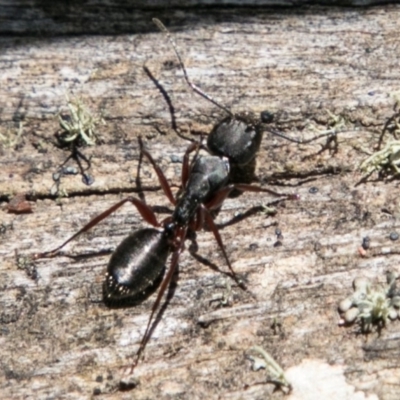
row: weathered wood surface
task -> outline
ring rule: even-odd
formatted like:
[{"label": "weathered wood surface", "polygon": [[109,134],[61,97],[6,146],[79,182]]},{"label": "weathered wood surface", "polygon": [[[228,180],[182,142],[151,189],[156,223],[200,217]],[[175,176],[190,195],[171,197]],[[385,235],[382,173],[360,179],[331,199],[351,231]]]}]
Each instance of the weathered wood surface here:
[{"label": "weathered wood surface", "polygon": [[314,5],[343,6],[367,6],[391,3],[387,0],[245,0],[111,0],[67,1],[63,2],[51,0],[0,0],[0,34],[31,35],[45,37],[49,35],[94,34],[144,33],[152,30],[147,21],[156,16],[164,20],[170,17],[182,22],[190,20],[193,27],[197,20],[202,20],[205,16],[210,22],[210,8],[219,14],[219,21],[229,21],[239,8],[241,14],[248,13],[248,7],[253,7],[251,13],[258,13],[257,7],[262,12],[266,12],[266,7],[285,7],[289,8]]},{"label": "weathered wood surface", "polygon": [[[262,346],[278,360],[293,381],[292,399],[331,398],[398,399],[400,372],[399,355],[400,321],[392,322],[380,334],[356,335],[356,327],[338,327],[337,303],[352,292],[351,281],[359,275],[383,283],[385,270],[399,270],[399,243],[390,241],[389,234],[399,230],[398,181],[370,180],[355,187],[361,176],[356,167],[374,149],[385,122],[393,115],[393,93],[399,89],[399,51],[400,7],[391,6],[366,10],[309,10],[294,14],[283,11],[231,12],[231,21],[218,22],[218,11],[199,15],[195,24],[183,14],[169,22],[191,76],[205,91],[236,111],[268,109],[276,113],[276,127],[294,136],[306,138],[327,127],[330,112],[344,117],[348,131],[339,135],[338,152],[320,151],[326,140],[299,146],[265,133],[255,173],[261,183],[285,192],[298,192],[302,200],[279,203],[274,218],[259,212],[238,223],[221,227],[221,234],[235,270],[247,279],[249,291],[240,291],[230,279],[208,267],[185,251],[181,258],[176,290],[134,374],[141,384],[130,393],[116,391],[142,335],[155,296],[134,308],[110,310],[100,303],[102,278],[108,255],[74,261],[63,256],[36,262],[38,280],[29,277],[26,269],[17,267],[14,252],[26,255],[54,248],[91,218],[134,190],[138,158],[137,135],[141,135],[172,184],[179,186],[180,163],[173,162],[189,145],[171,129],[171,116],[164,98],[142,69],[144,62],[171,97],[179,130],[187,136],[206,131],[224,114],[188,90],[176,65],[173,51],[156,28],[147,34],[135,35],[52,38],[1,38],[0,133],[14,132],[23,119],[23,137],[17,148],[1,147],[0,192],[2,196],[0,324],[2,354],[0,386],[1,398],[87,398],[100,391],[98,398],[262,399],[283,397],[266,381],[266,371],[253,372],[245,353],[253,345]],[[63,178],[62,187],[70,197],[57,199],[51,196],[52,174],[67,155],[51,143],[58,128],[56,114],[66,106],[65,94],[81,97],[90,108],[102,114],[107,124],[100,128],[103,144],[83,150],[92,157],[93,186],[85,186],[78,175]],[[145,226],[133,208],[128,205],[64,250],[78,255],[112,249],[131,231]],[[272,199],[260,194],[246,194],[226,200],[216,220],[222,226],[235,216]],[[151,168],[144,162],[141,180],[148,205],[169,207]],[[198,255],[224,271],[226,265],[210,232],[197,233]],[[7,198],[22,192],[36,199],[32,214],[16,215],[6,213]],[[371,237],[371,247],[362,259],[358,250],[365,235]],[[274,246],[276,226],[283,232],[282,246]],[[226,307],[221,301],[233,285]]]}]

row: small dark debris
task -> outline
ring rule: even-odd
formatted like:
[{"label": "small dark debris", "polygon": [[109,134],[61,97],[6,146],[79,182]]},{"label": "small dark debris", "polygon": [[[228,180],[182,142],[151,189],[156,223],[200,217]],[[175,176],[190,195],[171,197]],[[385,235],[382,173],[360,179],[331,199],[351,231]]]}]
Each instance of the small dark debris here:
[{"label": "small dark debris", "polygon": [[138,379],[132,376],[131,376],[124,379],[119,382],[119,391],[128,391],[134,389],[139,383]]},{"label": "small dark debris", "polygon": [[368,250],[370,247],[370,238],[367,236],[363,238],[362,243],[362,247],[364,250]]},{"label": "small dark debris", "polygon": [[314,186],[310,188],[309,191],[310,194],[315,194],[320,190],[316,187]]},{"label": "small dark debris", "polygon": [[258,248],[258,244],[257,243],[253,243],[249,245],[249,250],[253,251],[257,249]]},{"label": "small dark debris", "polygon": [[5,372],[5,376],[7,380],[16,380],[20,379],[20,375],[12,370],[8,370],[8,368]]},{"label": "small dark debris", "polygon": [[163,62],[163,66],[165,70],[169,70],[173,69],[177,66],[175,61],[173,60],[167,60]]},{"label": "small dark debris", "polygon": [[171,162],[174,163],[182,163],[182,157],[175,155],[171,155],[170,158]]},{"label": "small dark debris", "polygon": [[395,241],[397,241],[399,238],[399,234],[396,232],[391,232],[389,236],[390,240]]},{"label": "small dark debris", "polygon": [[101,393],[101,389],[99,388],[94,388],[93,391],[93,395],[96,396],[100,395]]},{"label": "small dark debris", "polygon": [[34,174],[38,175],[42,174],[42,170],[43,171],[40,167],[33,167],[28,170],[28,174]]},{"label": "small dark debris", "polygon": [[2,235],[6,233],[8,228],[8,226],[6,224],[2,223],[0,225],[0,235]]},{"label": "small dark debris", "polygon": [[9,335],[10,333],[10,329],[7,329],[9,328],[3,326],[3,327],[0,328],[0,335],[5,336],[5,335]]},{"label": "small dark debris", "polygon": [[282,233],[281,229],[277,228],[276,227],[275,232],[277,238],[277,242],[274,245],[274,247],[277,247],[282,245],[283,236]]},{"label": "small dark debris", "polygon": [[103,382],[103,376],[102,375],[98,375],[96,378],[96,382],[100,383]]}]

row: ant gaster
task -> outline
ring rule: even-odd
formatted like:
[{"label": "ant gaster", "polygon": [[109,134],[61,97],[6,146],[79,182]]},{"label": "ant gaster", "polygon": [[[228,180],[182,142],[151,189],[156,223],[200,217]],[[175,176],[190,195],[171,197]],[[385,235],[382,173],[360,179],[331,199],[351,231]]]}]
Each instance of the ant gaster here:
[{"label": "ant gaster", "polygon": [[[107,268],[106,278],[103,286],[104,302],[110,306],[113,302],[124,301],[128,302],[149,288],[163,273],[168,256],[172,253],[169,269],[161,284],[132,366],[131,373],[137,364],[151,335],[153,324],[153,318],[159,307],[163,295],[173,276],[189,230],[196,231],[201,229],[206,221],[214,236],[236,283],[245,290],[243,283],[236,277],[224,247],[221,237],[212,217],[211,211],[219,208],[232,190],[263,192],[291,199],[298,199],[297,195],[281,194],[268,189],[246,184],[228,184],[231,164],[245,165],[253,160],[260,145],[262,134],[259,124],[250,123],[245,115],[234,115],[190,82],[184,65],[173,41],[165,27],[159,20],[153,20],[160,29],[165,32],[172,44],[185,76],[186,81],[193,90],[227,112],[229,116],[216,125],[208,137],[206,150],[217,155],[198,156],[199,149],[204,147],[197,143],[192,143],[187,149],[183,158],[181,178],[183,191],[178,198],[174,197],[167,179],[150,154],[144,147],[140,138],[139,141],[141,152],[152,164],[164,193],[174,207],[173,214],[160,222],[150,207],[142,201],[134,197],[125,198],[96,217],[53,251],[37,254],[33,258],[54,257],[65,245],[100,222],[128,202],[134,205],[144,220],[154,227],[141,229],[131,234],[121,242],[112,255]],[[192,163],[189,162],[190,154],[196,150],[196,154]]]}]

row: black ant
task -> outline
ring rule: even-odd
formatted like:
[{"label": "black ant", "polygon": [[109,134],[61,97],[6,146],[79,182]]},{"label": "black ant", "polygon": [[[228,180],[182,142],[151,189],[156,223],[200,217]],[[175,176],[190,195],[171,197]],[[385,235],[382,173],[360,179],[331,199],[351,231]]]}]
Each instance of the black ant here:
[{"label": "black ant", "polygon": [[[158,18],[152,18],[153,23],[166,35],[172,46],[184,75],[185,80],[192,90],[215,105],[219,108],[227,113],[227,117],[214,126],[213,130],[208,136],[207,146],[210,152],[216,155],[227,156],[229,153],[230,162],[236,165],[246,165],[253,159],[255,154],[258,150],[262,139],[262,125],[273,122],[274,116],[270,111],[265,110],[260,113],[260,118],[257,118],[253,113],[245,112],[235,114],[228,108],[218,102],[206,93],[191,81],[188,75],[182,59],[178,51],[174,40],[165,26]],[[328,137],[327,147],[333,140],[336,144],[336,136],[338,132],[334,127],[313,137],[305,140],[291,137],[284,134],[276,130],[268,129],[272,134],[294,143],[299,144],[307,144],[324,137]]]},{"label": "black ant", "polygon": [[[254,159],[259,148],[262,136],[260,125],[249,118],[247,113],[235,115],[226,108],[222,106],[190,82],[184,65],[173,41],[165,27],[159,20],[153,20],[159,28],[167,34],[176,53],[188,84],[196,92],[227,112],[229,116],[216,125],[209,135],[206,148],[198,143],[191,143],[184,154],[181,173],[182,193],[176,198],[172,193],[171,188],[164,174],[139,139],[141,154],[145,156],[152,165],[158,177],[162,190],[174,208],[172,215],[159,222],[154,212],[145,202],[134,197],[125,198],[96,217],[58,247],[52,251],[36,254],[34,258],[54,257],[65,245],[100,222],[128,202],[134,205],[144,220],[154,227],[141,229],[131,234],[121,242],[112,255],[108,265],[103,290],[104,301],[108,306],[115,302],[129,302],[152,286],[160,277],[164,270],[168,257],[172,253],[169,269],[161,284],[144,333],[131,368],[132,373],[151,335],[153,324],[153,318],[157,311],[164,293],[170,283],[175,271],[189,231],[198,231],[206,223],[212,232],[222,252],[233,278],[240,288],[245,289],[244,285],[237,277],[231,265],[217,227],[213,220],[212,211],[218,209],[229,194],[235,189],[241,191],[264,192],[289,199],[298,199],[297,195],[283,194],[264,188],[247,184],[228,184],[232,164],[246,165]],[[201,156],[197,154],[201,148],[216,155]],[[193,151],[197,153],[190,163],[190,155]]]}]

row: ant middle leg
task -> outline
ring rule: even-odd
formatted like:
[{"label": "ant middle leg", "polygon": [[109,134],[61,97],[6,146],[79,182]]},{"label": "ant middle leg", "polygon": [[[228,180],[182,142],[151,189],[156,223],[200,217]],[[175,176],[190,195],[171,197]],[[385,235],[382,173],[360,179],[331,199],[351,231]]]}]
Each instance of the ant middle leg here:
[{"label": "ant middle leg", "polygon": [[140,136],[139,139],[138,137],[141,154],[145,155],[146,157],[152,165],[156,173],[162,189],[164,193],[173,206],[177,203],[172,193],[171,188],[164,174],[151,155],[144,147],[143,141],[142,140]]},{"label": "ant middle leg", "polygon": [[[151,155],[144,147],[143,140],[139,136],[139,142],[141,153],[146,156],[146,157],[152,165],[156,173],[161,186],[164,193],[170,201],[172,205],[176,206],[176,201],[172,193],[171,188],[164,174]],[[188,147],[185,152],[183,159],[182,166],[181,177],[182,187],[185,187],[189,178],[190,174],[191,165],[194,164],[189,162],[189,157],[192,152],[197,151],[194,157],[194,161],[196,159],[199,151],[202,147],[201,143],[193,142]]]}]

